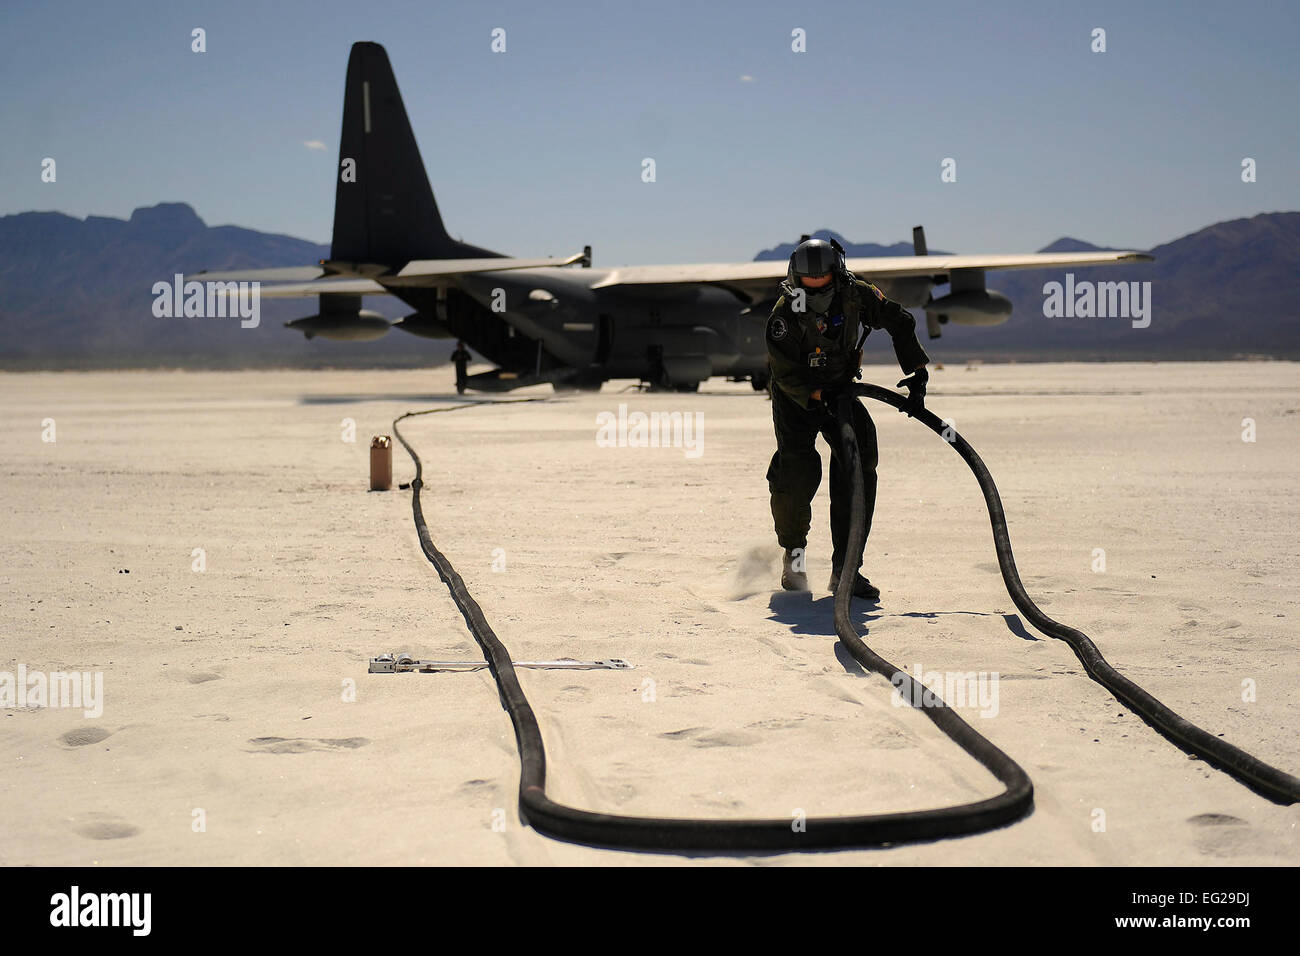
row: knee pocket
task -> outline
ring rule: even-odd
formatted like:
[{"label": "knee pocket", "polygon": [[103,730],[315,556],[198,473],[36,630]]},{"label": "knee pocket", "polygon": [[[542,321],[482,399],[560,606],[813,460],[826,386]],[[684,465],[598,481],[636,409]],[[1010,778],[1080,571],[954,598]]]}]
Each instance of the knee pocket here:
[{"label": "knee pocket", "polygon": [[814,493],[821,480],[821,460],[814,450],[813,455],[774,455],[767,474],[770,490],[774,493],[793,493],[810,490]]}]

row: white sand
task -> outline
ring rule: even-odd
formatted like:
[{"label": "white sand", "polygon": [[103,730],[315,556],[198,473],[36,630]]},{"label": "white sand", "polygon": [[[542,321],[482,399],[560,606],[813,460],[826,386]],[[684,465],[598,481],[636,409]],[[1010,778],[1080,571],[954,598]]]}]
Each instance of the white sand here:
[{"label": "white sand", "polygon": [[[481,655],[415,538],[408,492],[367,493],[368,442],[400,412],[456,402],[449,368],[430,372],[46,373],[2,376],[5,517],[0,535],[0,670],[103,672],[103,716],[57,707],[0,709],[0,864],[679,863],[684,857],[602,851],[550,840],[518,822],[518,753],[490,674],[367,675],[366,659],[383,650],[470,661]],[[424,416],[404,428],[427,462],[425,506],[432,531],[516,659],[625,657],[636,671],[520,672],[547,741],[550,796],[586,808],[626,814],[737,817],[866,813],[947,805],[997,793],[998,783],[916,712],[891,705],[889,684],[845,666],[831,623],[826,481],[814,503],[809,596],[777,592],[778,558],[763,475],[774,446],[768,401],[745,386],[713,381],[698,395],[602,391],[524,404]],[[956,366],[932,373],[931,408],[952,419],[987,462],[1001,488],[1023,581],[1047,613],[1088,633],[1115,666],[1184,716],[1281,769],[1300,773],[1297,626],[1300,616],[1300,380],[1295,363]],[[990,834],[889,849],[704,859],[809,864],[1296,864],[1300,807],[1281,808],[1172,746],[1086,677],[1066,644],[1012,627],[981,497],[969,470],[941,440],[887,407],[868,402],[881,438],[880,493],[865,571],[883,591],[881,608],[858,611],[869,644],[900,666],[999,673],[997,716],[962,712],[1033,777],[1037,806],[1029,819]],[[597,448],[596,415],[630,410],[704,412],[703,455],[692,460],[679,448]],[[892,386],[898,370],[874,366],[866,377]],[[409,481],[412,464],[397,446],[396,477]],[[356,419],[357,443],[341,441],[341,419]],[[55,419],[57,442],[41,442],[42,419]],[[1258,441],[1242,442],[1242,418],[1255,419]],[[206,550],[206,572],[192,571],[193,548]],[[1096,548],[1105,549],[1106,572],[1092,571]]]}]

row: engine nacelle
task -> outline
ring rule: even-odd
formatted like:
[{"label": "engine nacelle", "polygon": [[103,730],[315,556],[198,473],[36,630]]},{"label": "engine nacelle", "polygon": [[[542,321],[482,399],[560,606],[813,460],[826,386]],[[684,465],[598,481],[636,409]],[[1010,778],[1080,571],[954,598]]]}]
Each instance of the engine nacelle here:
[{"label": "engine nacelle", "polygon": [[365,310],[358,310],[353,312],[329,311],[288,322],[285,326],[302,331],[309,340],[317,336],[340,341],[365,341],[380,338],[389,330],[391,323],[387,318],[376,312]]},{"label": "engine nacelle", "polygon": [[663,355],[662,360],[663,373],[667,384],[687,384],[705,381],[713,375],[713,366],[707,355]]},{"label": "engine nacelle", "polygon": [[393,323],[393,327],[417,336],[434,339],[447,339],[453,336],[446,326],[429,316],[421,312],[415,312]]}]

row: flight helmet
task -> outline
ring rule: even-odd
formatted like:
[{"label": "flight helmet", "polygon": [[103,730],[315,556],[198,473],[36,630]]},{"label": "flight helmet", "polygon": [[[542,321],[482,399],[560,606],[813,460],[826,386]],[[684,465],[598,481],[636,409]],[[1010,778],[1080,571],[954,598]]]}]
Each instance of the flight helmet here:
[{"label": "flight helmet", "polygon": [[842,254],[830,242],[820,239],[807,239],[800,243],[791,255],[789,273],[792,283],[802,277],[813,277],[827,274],[838,275],[843,269]]}]

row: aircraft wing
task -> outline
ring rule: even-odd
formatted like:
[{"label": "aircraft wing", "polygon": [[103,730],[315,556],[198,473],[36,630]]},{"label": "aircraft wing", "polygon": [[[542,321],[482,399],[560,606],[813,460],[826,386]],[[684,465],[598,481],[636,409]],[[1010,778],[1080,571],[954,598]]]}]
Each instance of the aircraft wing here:
[{"label": "aircraft wing", "polygon": [[[395,273],[380,265],[326,261],[317,266],[189,274],[185,281],[255,281],[272,284],[260,286],[260,296],[271,298],[337,294],[344,295],[391,294],[394,287],[435,285],[439,279],[475,273],[568,266],[584,261],[585,253],[566,257],[534,258],[489,257],[469,259],[413,260]],[[1109,252],[859,257],[846,259],[847,268],[866,279],[929,275],[938,277],[956,270],[1025,269],[1099,265],[1153,260],[1148,254],[1132,251]],[[592,289],[623,287],[710,284],[727,288],[753,303],[771,297],[774,285],[787,276],[786,260],[767,260],[755,262],[622,266],[609,271],[591,285]]]},{"label": "aircraft wing", "polygon": [[1145,253],[1130,251],[1108,251],[1089,253],[1048,253],[993,255],[948,255],[866,258],[855,258],[846,260],[850,270],[861,273],[868,278],[872,276],[889,277],[943,273],[959,269],[1033,269],[1066,266],[1087,266],[1155,260]]},{"label": "aircraft wing", "polygon": [[392,277],[383,277],[386,284],[407,285],[420,285],[429,284],[421,280],[432,277],[451,276],[470,273],[568,266],[582,262],[586,254],[580,253],[568,257],[535,258],[531,259],[502,257],[463,259],[416,260],[409,262]]},{"label": "aircraft wing", "polygon": [[484,257],[469,259],[413,260],[394,273],[383,265],[323,260],[319,266],[312,266],[196,273],[184,276],[186,281],[231,281],[286,282],[290,284],[261,287],[261,296],[279,297],[337,293],[346,294],[389,294],[388,286],[420,286],[437,284],[433,280],[480,272],[502,271],[567,266],[585,261],[586,253],[579,253],[566,257],[526,258]]},{"label": "aircraft wing", "polygon": [[[372,295],[391,294],[389,289],[370,279],[321,279],[316,281],[259,285],[258,293],[261,298],[284,298],[334,294],[339,295]],[[234,282],[236,276],[249,274],[228,273],[229,278],[225,280],[218,280],[201,273],[185,277],[187,281],[202,281],[206,279]],[[218,295],[232,295],[237,294],[235,290],[217,290]],[[247,281],[261,281],[251,279]]]},{"label": "aircraft wing", "polygon": [[[859,257],[846,259],[847,268],[864,279],[944,274],[956,270],[1025,269],[1099,265],[1154,260],[1151,256],[1135,251],[972,255],[942,255],[883,257]],[[593,289],[627,286],[709,284],[726,287],[754,301],[771,296],[773,284],[785,278],[788,264],[785,259],[755,262],[630,266],[616,268],[592,285]]]},{"label": "aircraft wing", "polygon": [[186,281],[257,281],[262,282],[285,281],[307,281],[327,275],[326,271],[319,266],[304,266],[300,267],[291,267],[210,272],[205,271],[184,276]]}]

